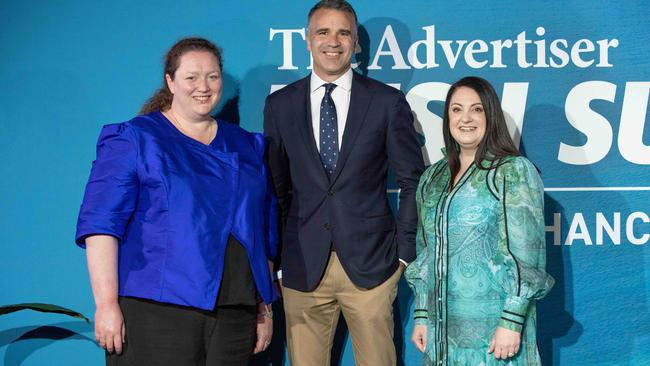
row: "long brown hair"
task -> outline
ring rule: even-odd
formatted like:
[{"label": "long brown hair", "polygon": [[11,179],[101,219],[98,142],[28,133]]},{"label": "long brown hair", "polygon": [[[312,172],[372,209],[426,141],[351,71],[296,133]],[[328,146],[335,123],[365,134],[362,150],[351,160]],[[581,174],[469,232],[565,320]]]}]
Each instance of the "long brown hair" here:
[{"label": "long brown hair", "polygon": [[[504,114],[496,92],[489,82],[482,78],[470,76],[460,79],[452,85],[447,93],[443,116],[443,134],[449,167],[452,179],[457,175],[460,169],[459,146],[453,138],[450,131],[449,110],[451,98],[457,89],[461,87],[469,87],[479,95],[486,117],[486,129],[485,134],[478,146],[474,160],[477,167],[484,170],[494,168],[493,163],[506,156],[516,156],[520,155],[508,132]],[[486,167],[482,165],[483,159],[492,162]]]},{"label": "long brown hair", "polygon": [[186,53],[192,51],[203,51],[212,53],[217,59],[219,65],[219,69],[222,70],[222,56],[220,48],[206,39],[197,37],[191,37],[182,39],[175,43],[167,53],[164,58],[164,68],[162,78],[162,85],[144,104],[141,108],[139,114],[146,114],[158,110],[165,110],[171,107],[173,96],[167,85],[165,75],[169,75],[173,81],[176,71],[180,65],[180,58]]}]

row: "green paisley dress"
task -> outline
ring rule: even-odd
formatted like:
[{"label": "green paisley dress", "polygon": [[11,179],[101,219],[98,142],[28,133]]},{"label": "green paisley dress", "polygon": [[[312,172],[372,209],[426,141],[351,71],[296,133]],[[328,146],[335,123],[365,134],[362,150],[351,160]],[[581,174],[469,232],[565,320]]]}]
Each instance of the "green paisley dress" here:
[{"label": "green paisley dress", "polygon": [[[472,164],[454,187],[450,189],[451,178],[446,158],[427,168],[420,180],[416,196],[418,206],[417,259],[406,268],[406,277],[415,294],[414,309],[414,323],[427,326],[427,341],[423,364],[436,366],[517,365],[541,365],[536,339],[536,312],[535,301],[546,295],[553,285],[554,279],[545,272],[545,241],[543,209],[543,185],[535,167],[525,157],[507,157],[495,162],[484,161],[483,166],[492,168],[485,170]],[[487,350],[495,329],[499,326],[522,333],[520,351],[513,357],[506,360],[497,360]]]}]

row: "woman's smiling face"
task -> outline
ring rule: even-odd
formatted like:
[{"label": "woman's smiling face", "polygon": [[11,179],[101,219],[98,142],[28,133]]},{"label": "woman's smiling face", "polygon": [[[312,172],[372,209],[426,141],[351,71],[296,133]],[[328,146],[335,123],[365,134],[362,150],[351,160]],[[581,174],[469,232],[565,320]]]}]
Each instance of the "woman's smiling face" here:
[{"label": "woman's smiling face", "polygon": [[448,111],[449,117],[449,126],[451,135],[460,147],[461,152],[474,154],[485,135],[486,127],[486,117],[483,105],[479,96],[474,90],[468,87],[459,87],[454,93],[451,98]]},{"label": "woman's smiling face", "polygon": [[198,120],[209,118],[210,114],[220,100],[222,91],[222,84],[221,71],[218,60],[212,53],[204,51],[191,51],[181,55],[179,66],[175,73],[173,78],[169,75],[166,76],[168,86],[173,95],[173,100],[172,105],[176,113],[180,114],[186,119],[193,119]]}]

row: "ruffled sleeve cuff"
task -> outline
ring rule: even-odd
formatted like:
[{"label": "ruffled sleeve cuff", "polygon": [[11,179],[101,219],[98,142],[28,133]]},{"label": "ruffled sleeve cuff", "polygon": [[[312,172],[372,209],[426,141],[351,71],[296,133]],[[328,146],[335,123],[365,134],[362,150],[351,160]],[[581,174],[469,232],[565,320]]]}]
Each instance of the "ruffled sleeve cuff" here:
[{"label": "ruffled sleeve cuff", "polygon": [[524,325],[529,304],[529,300],[525,298],[513,296],[508,296],[506,300],[503,311],[502,311],[498,326],[517,332],[521,333]]},{"label": "ruffled sleeve cuff", "polygon": [[426,292],[419,292],[415,294],[414,309],[414,325],[424,325],[428,322],[429,314],[427,307],[427,299]]}]

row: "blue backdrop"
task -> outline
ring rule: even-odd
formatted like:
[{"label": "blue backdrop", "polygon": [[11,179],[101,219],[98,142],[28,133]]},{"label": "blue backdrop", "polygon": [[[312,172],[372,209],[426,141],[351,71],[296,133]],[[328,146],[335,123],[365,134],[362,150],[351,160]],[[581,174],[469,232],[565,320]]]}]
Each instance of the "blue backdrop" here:
[{"label": "blue backdrop", "polygon": [[[373,0],[353,2],[359,15],[361,48],[356,56],[357,70],[402,89],[415,113],[427,161],[439,159],[442,100],[449,84],[465,75],[479,75],[491,81],[502,98],[513,136],[524,153],[541,169],[546,188],[546,208],[548,269],[558,282],[547,298],[539,303],[539,345],[546,365],[649,365],[650,361],[650,130],[647,126],[650,79],[650,10],[646,0],[614,3],[610,1],[450,2]],[[309,2],[281,1],[89,1],[67,0],[54,2],[5,0],[0,5],[0,241],[0,303],[50,302],[76,309],[91,317],[94,310],[83,251],[73,245],[76,217],[101,124],[128,120],[161,82],[161,58],[170,45],[183,36],[200,35],[216,41],[225,51],[224,97],[218,112],[250,130],[261,131],[264,97],[272,90],[308,74],[310,61],[303,39]],[[93,341],[92,326],[58,315],[23,312],[0,317],[0,363],[11,365],[85,365],[102,363],[103,354]],[[421,357],[410,343],[412,297],[403,280],[396,305],[396,342],[404,365],[419,365]],[[342,365],[353,365],[350,341],[343,333],[338,339],[336,360]],[[284,363],[283,342],[274,342],[274,350],[255,360],[257,364]]]}]

